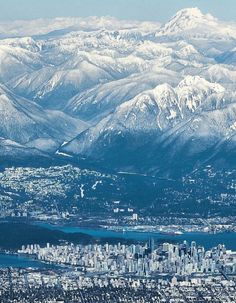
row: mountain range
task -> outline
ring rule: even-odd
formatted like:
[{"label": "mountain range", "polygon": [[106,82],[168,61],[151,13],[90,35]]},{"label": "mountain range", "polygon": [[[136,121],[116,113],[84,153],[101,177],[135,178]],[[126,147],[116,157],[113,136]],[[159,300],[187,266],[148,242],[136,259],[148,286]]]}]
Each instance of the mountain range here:
[{"label": "mountain range", "polygon": [[236,80],[236,23],[220,21],[209,14],[204,14],[197,8],[187,8],[178,12],[167,23],[122,21],[110,17],[72,18],[60,18],[44,20],[19,21],[0,23],[0,158],[7,163],[21,158],[27,164],[27,159],[38,158],[78,162],[82,160],[97,163],[102,167],[119,171],[136,172],[161,176],[179,176],[190,172],[207,163],[225,167],[235,166],[236,128],[236,96],[234,91]]}]

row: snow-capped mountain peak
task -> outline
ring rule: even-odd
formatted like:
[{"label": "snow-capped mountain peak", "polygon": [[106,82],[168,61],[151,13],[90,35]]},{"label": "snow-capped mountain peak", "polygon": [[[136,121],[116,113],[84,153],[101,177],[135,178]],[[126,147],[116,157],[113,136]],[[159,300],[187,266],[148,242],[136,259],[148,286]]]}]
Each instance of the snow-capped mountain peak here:
[{"label": "snow-capped mountain peak", "polygon": [[161,27],[157,34],[157,36],[176,35],[180,35],[185,34],[190,31],[195,31],[191,34],[201,34],[206,33],[206,29],[210,27],[211,28],[217,28],[218,24],[218,20],[211,15],[209,14],[204,14],[197,8],[187,8],[179,11],[166,23]]},{"label": "snow-capped mountain peak", "polygon": [[[158,114],[158,117],[163,114],[163,118],[168,120],[188,118],[196,111],[198,107],[202,105],[207,99],[210,96],[221,94],[226,90],[219,83],[212,83],[198,76],[186,76],[175,88],[166,83],[156,86],[154,89],[146,91],[138,95],[132,100],[126,102],[121,105],[116,113],[123,112],[129,113],[135,111],[137,117],[137,112],[143,112],[147,111],[152,114],[155,107]],[[116,120],[118,120],[116,116]],[[160,121],[159,125],[161,125]]]},{"label": "snow-capped mountain peak", "polygon": [[[235,131],[236,111],[235,93],[236,73],[236,23],[223,22],[207,14],[202,13],[198,8],[188,8],[180,11],[169,21],[160,27],[159,24],[153,23],[120,21],[113,18],[58,18],[51,20],[20,21],[12,24],[0,24],[0,76],[0,136],[27,148],[36,148],[54,154],[62,142],[67,141],[58,152],[78,154],[105,161],[116,157],[117,161],[123,165],[123,160],[129,158],[131,167],[136,166],[134,159],[148,157],[156,168],[160,163],[153,161],[155,155],[159,153],[160,158],[169,151],[175,155],[177,146],[187,152],[207,149]],[[119,155],[118,151],[123,150],[123,156]]]},{"label": "snow-capped mountain peak", "polygon": [[184,106],[191,112],[195,112],[195,111],[210,95],[223,93],[225,91],[224,87],[217,83],[212,83],[198,76],[188,76],[180,82],[176,89],[177,95],[178,93],[180,103],[185,105]]},{"label": "snow-capped mountain peak", "polygon": [[194,76],[188,75],[179,83],[178,88],[181,89],[185,87],[189,87],[197,89],[201,89],[206,91],[209,90],[213,91],[216,93],[220,93],[225,91],[224,87],[217,83],[212,83],[203,78],[199,76]]},{"label": "snow-capped mountain peak", "polygon": [[172,19],[171,19],[172,21],[177,23],[178,21],[181,22],[185,19],[185,20],[189,21],[191,20],[196,22],[196,20],[200,20],[206,17],[211,20],[215,20],[215,18],[209,14],[205,15],[204,15],[198,7],[195,7],[191,8],[186,8],[178,11]]}]

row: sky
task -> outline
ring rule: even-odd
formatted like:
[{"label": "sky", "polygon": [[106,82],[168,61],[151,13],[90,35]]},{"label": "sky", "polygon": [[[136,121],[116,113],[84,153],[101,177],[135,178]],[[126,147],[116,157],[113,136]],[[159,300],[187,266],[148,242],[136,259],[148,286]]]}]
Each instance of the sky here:
[{"label": "sky", "polygon": [[56,17],[76,17],[99,16],[113,16],[120,19],[163,22],[167,20],[180,9],[188,7],[198,7],[205,13],[209,13],[222,20],[236,21],[236,0],[0,0],[0,21],[7,21],[23,19],[49,18]]}]

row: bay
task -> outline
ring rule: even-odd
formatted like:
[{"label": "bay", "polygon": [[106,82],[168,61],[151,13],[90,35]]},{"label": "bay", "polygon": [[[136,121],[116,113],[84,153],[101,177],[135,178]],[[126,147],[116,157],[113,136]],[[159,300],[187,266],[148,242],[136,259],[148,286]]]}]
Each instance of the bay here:
[{"label": "bay", "polygon": [[76,233],[78,232],[82,233],[87,234],[96,238],[119,238],[128,240],[141,241],[147,241],[152,237],[157,243],[165,241],[168,242],[175,242],[179,243],[185,241],[185,240],[189,242],[194,241],[199,245],[204,246],[207,250],[220,244],[224,244],[227,249],[236,250],[236,233],[230,232],[226,232],[213,234],[200,232],[195,232],[185,233],[178,235],[168,234],[164,234],[156,232],[145,232],[131,231],[127,230],[126,232],[95,228],[87,228],[76,226],[71,226],[55,225],[47,223],[40,223],[42,222],[36,224],[38,225],[52,230],[58,230],[62,231],[66,233]]},{"label": "bay", "polygon": [[9,267],[18,268],[25,268],[29,267],[34,268],[44,268],[51,267],[50,264],[46,264],[42,262],[35,260],[31,258],[18,255],[14,254],[8,254],[0,253],[0,268],[5,268]]}]

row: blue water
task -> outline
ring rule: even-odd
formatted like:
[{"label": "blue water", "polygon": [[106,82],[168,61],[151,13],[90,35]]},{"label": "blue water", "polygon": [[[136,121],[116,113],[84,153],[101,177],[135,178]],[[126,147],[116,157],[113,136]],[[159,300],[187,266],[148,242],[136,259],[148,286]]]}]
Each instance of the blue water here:
[{"label": "blue water", "polygon": [[53,230],[58,230],[62,231],[66,233],[74,233],[78,232],[83,233],[99,238],[120,238],[129,240],[144,241],[149,241],[150,237],[154,238],[156,242],[160,241],[175,242],[183,242],[185,239],[189,242],[196,241],[198,245],[203,245],[207,249],[217,246],[219,244],[225,244],[227,249],[236,250],[236,233],[220,233],[216,234],[200,233],[185,233],[181,235],[168,235],[162,234],[155,232],[138,232],[132,231],[120,232],[103,229],[97,229],[78,227],[65,226],[53,225],[46,223],[37,223],[37,225]]},{"label": "blue water", "polygon": [[[196,241],[198,245],[203,245],[207,249],[211,248],[220,244],[225,244],[227,249],[236,250],[236,233],[221,233],[217,234],[197,233],[187,233],[180,235],[168,235],[162,234],[155,232],[142,232],[128,231],[124,232],[120,231],[119,232],[103,229],[77,227],[54,225],[46,223],[35,223],[38,225],[45,228],[52,230],[58,230],[62,231],[66,233],[84,233],[93,236],[97,238],[118,238],[137,241],[148,241],[152,237],[156,242],[156,243],[165,241],[168,242],[183,242],[185,239],[189,242]],[[0,254],[0,268],[5,268],[9,267],[22,268],[30,267],[35,268],[50,268],[54,266],[26,257],[22,256],[12,255]]]},{"label": "blue water", "polygon": [[38,261],[27,257],[10,254],[0,254],[0,268],[14,267],[15,268],[24,268],[28,267],[37,268],[42,268],[49,267],[51,266]]}]

